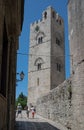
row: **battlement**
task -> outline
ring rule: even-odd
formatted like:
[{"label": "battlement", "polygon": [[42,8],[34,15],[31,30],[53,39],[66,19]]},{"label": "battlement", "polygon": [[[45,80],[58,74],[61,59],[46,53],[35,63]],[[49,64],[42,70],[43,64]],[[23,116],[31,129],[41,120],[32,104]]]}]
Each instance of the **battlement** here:
[{"label": "battlement", "polygon": [[41,21],[42,23],[42,19],[40,19],[36,21],[32,23],[31,22],[31,26],[34,26],[40,23]]},{"label": "battlement", "polygon": [[60,25],[62,25],[63,21],[62,17],[55,11],[56,10],[52,8],[54,7],[49,6],[45,9],[47,10],[44,10],[42,14],[42,18],[32,23],[31,22],[31,26],[36,26],[36,25],[41,23],[39,22],[46,22],[46,20],[51,18],[57,23]]}]

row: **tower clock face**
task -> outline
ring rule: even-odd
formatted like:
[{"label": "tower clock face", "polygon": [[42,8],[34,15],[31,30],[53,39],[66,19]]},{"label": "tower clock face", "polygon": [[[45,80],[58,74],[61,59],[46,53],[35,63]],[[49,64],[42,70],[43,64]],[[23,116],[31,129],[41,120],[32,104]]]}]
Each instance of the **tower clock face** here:
[{"label": "tower clock face", "polygon": [[35,28],[35,32],[36,30],[38,33],[39,29],[39,26],[36,26]]}]

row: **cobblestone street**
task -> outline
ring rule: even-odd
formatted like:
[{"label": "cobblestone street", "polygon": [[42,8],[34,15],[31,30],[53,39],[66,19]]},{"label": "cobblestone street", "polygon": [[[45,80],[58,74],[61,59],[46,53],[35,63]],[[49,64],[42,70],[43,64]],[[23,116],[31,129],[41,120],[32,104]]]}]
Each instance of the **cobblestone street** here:
[{"label": "cobblestone street", "polygon": [[[67,129],[60,125],[52,122],[53,121],[48,122],[50,121],[44,119],[39,116],[35,115],[35,117],[33,120],[31,117],[31,112],[30,114],[30,118],[28,119],[26,115],[26,113],[24,110],[22,113],[22,118],[20,114],[16,119],[16,121],[15,130],[67,130]],[[56,126],[57,124],[57,128]]]}]

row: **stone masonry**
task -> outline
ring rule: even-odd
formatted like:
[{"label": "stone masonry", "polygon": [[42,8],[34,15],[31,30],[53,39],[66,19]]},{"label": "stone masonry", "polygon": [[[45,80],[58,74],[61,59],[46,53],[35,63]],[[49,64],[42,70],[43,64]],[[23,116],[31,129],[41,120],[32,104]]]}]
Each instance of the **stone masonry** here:
[{"label": "stone masonry", "polygon": [[57,87],[49,92],[48,94],[44,96],[39,98],[37,101],[37,114],[41,115],[42,117],[55,121],[53,122],[57,121],[61,123],[61,124],[65,126],[69,129],[71,129],[73,120],[72,115],[72,103],[71,101],[72,97],[72,93],[71,78],[65,81]]},{"label": "stone masonry", "polygon": [[73,122],[73,126],[72,130],[84,130],[84,0],[69,0],[68,7],[68,13],[69,29],[69,38],[70,42],[69,40],[70,46],[70,55],[72,55],[73,61],[73,63],[71,63],[71,73],[73,73],[72,83],[73,89],[72,87],[73,94],[72,98],[73,110],[73,116],[74,120]]},{"label": "stone masonry", "polygon": [[[58,121],[64,125],[70,130],[84,130],[84,35],[84,0],[69,0],[68,3],[68,11],[69,31],[69,38],[70,48],[70,52],[71,74],[71,78],[68,79],[68,80],[57,82],[58,78],[56,77],[60,77],[59,79],[63,79],[64,77],[64,75],[63,74],[61,78],[56,72],[56,74],[54,74],[55,68],[53,61],[58,61],[61,59],[55,58],[57,57],[53,58],[47,60],[51,61],[51,70],[49,74],[50,78],[50,80],[44,76],[46,81],[54,81],[49,83],[51,84],[46,84],[49,85],[50,85],[50,89],[48,89],[49,91],[43,95],[40,95],[40,92],[37,100],[37,105],[36,103],[37,109],[37,114],[54,121],[58,120]],[[53,55],[57,55],[58,58],[59,54],[63,55],[64,53],[64,45],[62,46],[62,50],[54,52],[54,49],[56,49],[54,44],[53,45],[51,44],[51,56]],[[54,32],[56,34],[55,30],[53,30],[54,25],[52,18],[50,17],[51,20],[53,24],[53,26],[51,26],[51,38],[53,42],[50,43],[53,43],[54,43],[53,38],[54,40]],[[44,82],[43,83],[43,91],[45,91],[46,85]],[[57,25],[57,27],[56,29],[61,31],[57,31],[60,32],[62,33],[63,29],[62,31],[63,28],[59,29]],[[63,61],[61,60],[62,66],[63,64],[64,59],[62,57]],[[30,75],[30,80],[32,79]],[[44,51],[44,48],[41,49]],[[36,94],[35,92],[37,91],[34,91],[35,95]],[[52,29],[53,31],[53,33],[52,34]],[[58,35],[57,33],[56,37]],[[43,79],[41,80],[44,81]]]},{"label": "stone masonry", "polygon": [[15,102],[16,84],[16,68],[17,54],[17,50],[19,46],[18,47],[19,41],[19,37],[21,33],[23,20],[24,1],[25,0],[0,0],[0,130],[14,130],[15,120]]},{"label": "stone masonry", "polygon": [[29,61],[29,70],[28,77],[29,79],[28,84],[29,82],[28,89],[28,101],[29,105],[31,102],[34,106],[35,105],[38,98],[45,95],[46,94],[52,89],[56,87],[65,80],[65,55],[64,36],[64,24],[63,20],[53,8],[49,6],[46,10],[43,11],[42,16],[42,20],[39,20],[31,24],[30,29],[30,43],[29,54],[30,52]]}]

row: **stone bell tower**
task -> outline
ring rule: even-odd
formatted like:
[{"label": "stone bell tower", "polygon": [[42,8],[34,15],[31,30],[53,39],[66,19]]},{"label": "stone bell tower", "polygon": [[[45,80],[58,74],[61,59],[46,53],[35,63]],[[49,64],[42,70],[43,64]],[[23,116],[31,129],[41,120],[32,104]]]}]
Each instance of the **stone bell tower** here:
[{"label": "stone bell tower", "polygon": [[37,98],[38,98],[45,95],[46,94],[52,89],[56,87],[65,80],[65,56],[64,37],[64,23],[62,18],[58,15],[53,8],[49,6],[46,10],[43,11],[42,15],[42,19],[35,22],[31,24],[30,29],[30,38],[29,57],[29,61],[28,80],[28,104],[32,103],[33,105],[36,104]]},{"label": "stone bell tower", "polygon": [[73,77],[72,78],[72,96],[73,112],[73,126],[72,130],[84,130],[84,0],[69,0],[68,7],[68,14],[69,28],[69,32],[70,48],[70,55],[72,55],[72,58],[73,62],[71,62],[71,69],[72,73],[71,71]]}]

